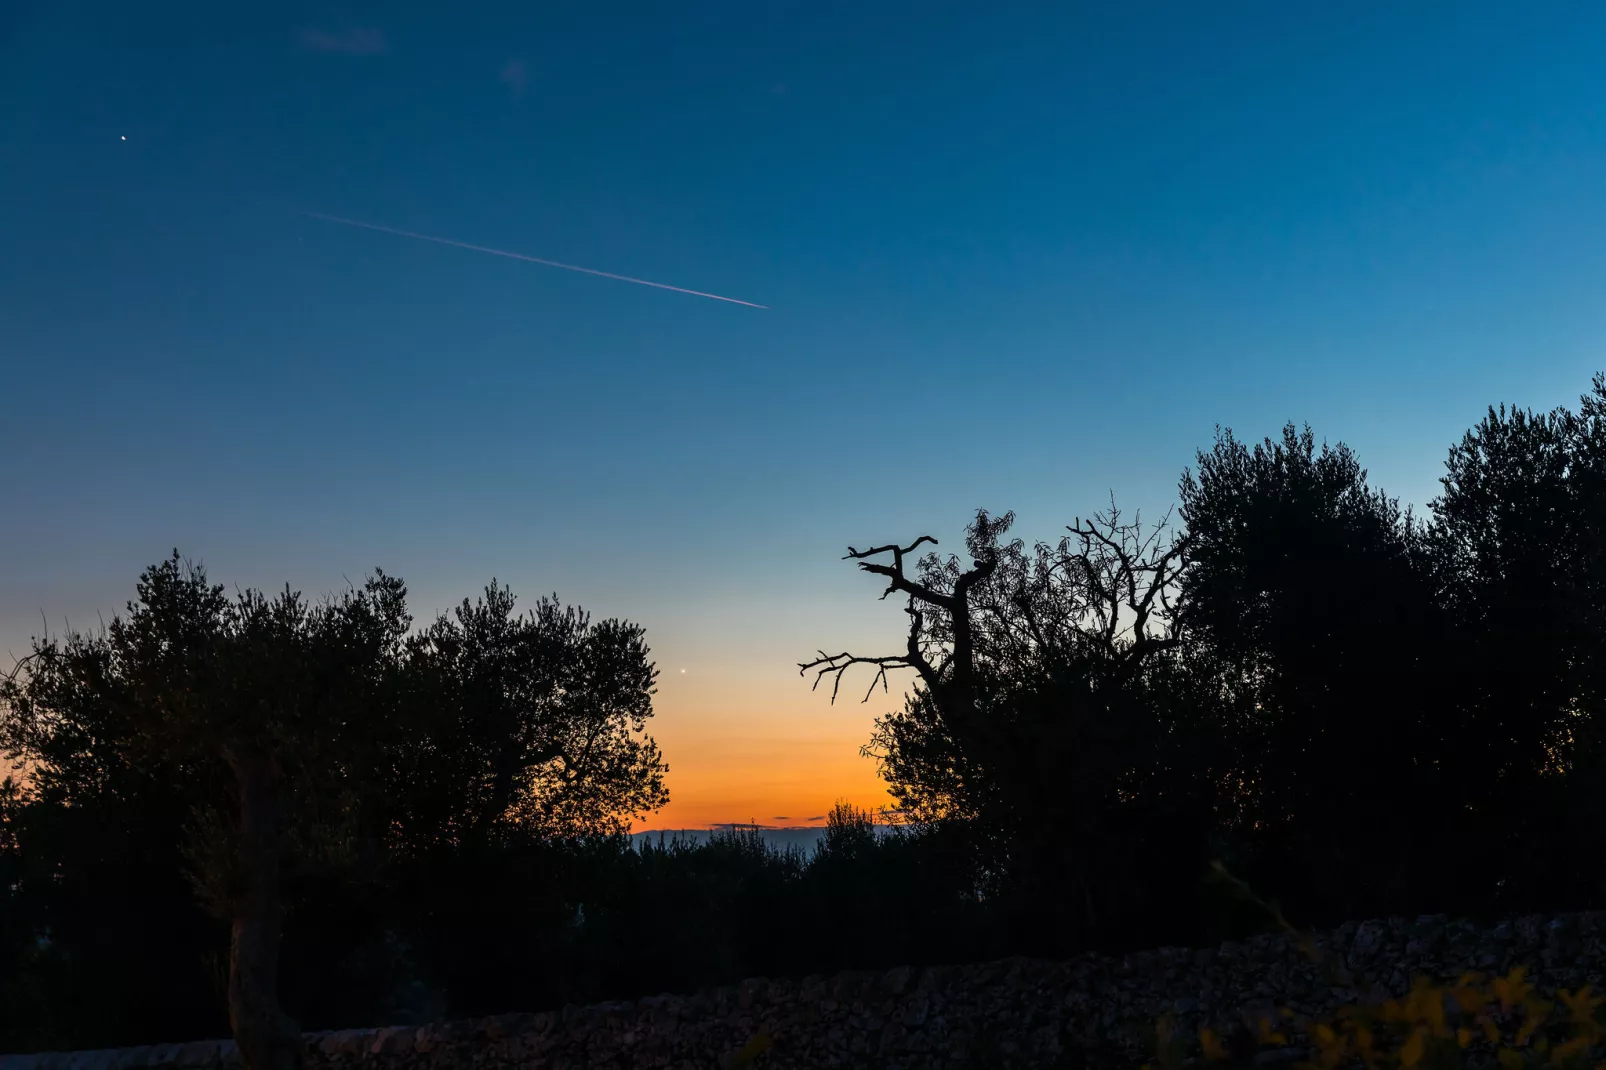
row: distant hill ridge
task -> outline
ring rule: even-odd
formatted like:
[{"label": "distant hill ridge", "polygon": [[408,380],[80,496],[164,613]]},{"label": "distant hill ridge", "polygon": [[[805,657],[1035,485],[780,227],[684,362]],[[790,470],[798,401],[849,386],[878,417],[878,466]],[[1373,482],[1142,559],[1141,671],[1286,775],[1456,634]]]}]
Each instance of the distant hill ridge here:
[{"label": "distant hill ridge", "polygon": [[795,846],[810,853],[824,837],[826,826],[773,826],[733,823],[709,828],[648,830],[632,834],[631,841],[639,847],[643,842],[670,842],[676,840],[699,844],[708,842],[713,836],[721,833],[754,831],[767,845],[780,850]]}]

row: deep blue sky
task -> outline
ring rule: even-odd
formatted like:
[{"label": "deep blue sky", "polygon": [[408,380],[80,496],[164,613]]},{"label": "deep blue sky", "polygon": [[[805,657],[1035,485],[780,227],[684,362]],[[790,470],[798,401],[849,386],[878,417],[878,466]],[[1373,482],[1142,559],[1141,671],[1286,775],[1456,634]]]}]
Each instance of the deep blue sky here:
[{"label": "deep blue sky", "polygon": [[[1606,5],[1579,3],[958,4],[896,3],[517,4],[463,15],[447,5],[141,5],[23,0],[0,13],[0,444],[6,471],[0,539],[0,649],[20,650],[41,619],[82,625],[121,606],[139,569],[177,545],[229,582],[325,589],[378,564],[407,577],[426,613],[497,577],[645,622],[664,668],[664,740],[734,739],[731,763],[768,769],[766,754],[853,749],[875,710],[812,699],[788,667],[816,646],[897,641],[901,617],[837,559],[845,543],[957,532],[974,508],[1018,509],[1026,537],[1046,536],[1108,495],[1153,511],[1171,502],[1178,473],[1219,422],[1260,437],[1291,418],[1355,446],[1377,482],[1419,505],[1432,496],[1446,447],[1495,400],[1545,407],[1574,399],[1606,356]],[[341,215],[761,302],[764,312],[312,220],[302,210]]]}]

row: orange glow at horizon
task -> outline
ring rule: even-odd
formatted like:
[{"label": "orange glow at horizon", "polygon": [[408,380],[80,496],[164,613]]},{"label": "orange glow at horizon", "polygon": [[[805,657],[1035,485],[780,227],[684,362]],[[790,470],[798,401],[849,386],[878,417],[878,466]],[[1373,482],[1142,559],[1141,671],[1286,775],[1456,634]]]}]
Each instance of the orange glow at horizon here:
[{"label": "orange glow at horizon", "polygon": [[834,706],[799,682],[793,669],[787,687],[774,687],[780,680],[737,678],[715,687],[705,675],[664,674],[648,731],[659,744],[670,770],[666,778],[671,801],[663,810],[636,821],[632,830],[704,828],[729,823],[786,826],[823,825],[831,806],[841,800],[874,812],[893,806],[873,760],[859,753],[872,731],[874,719],[886,706],[847,701]]}]

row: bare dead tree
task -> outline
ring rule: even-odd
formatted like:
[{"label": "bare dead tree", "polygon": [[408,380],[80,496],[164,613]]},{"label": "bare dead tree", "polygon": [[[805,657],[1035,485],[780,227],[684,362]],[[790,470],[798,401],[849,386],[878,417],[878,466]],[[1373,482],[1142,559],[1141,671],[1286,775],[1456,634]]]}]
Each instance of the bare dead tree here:
[{"label": "bare dead tree", "polygon": [[[998,566],[997,553],[984,553],[971,567],[958,574],[947,591],[906,573],[906,558],[925,544],[938,545],[936,538],[924,534],[906,546],[893,543],[860,551],[850,546],[843,560],[855,560],[862,571],[887,578],[888,584],[880,598],[901,592],[909,598],[905,611],[911,620],[903,654],[868,657],[847,652],[831,655],[822,650],[816,659],[800,664],[800,675],[815,672],[814,688],[828,676],[832,678],[832,702],[836,698],[843,675],[854,665],[870,665],[877,668],[865,698],[866,702],[878,683],[888,691],[887,671],[904,667],[915,671],[939,703],[943,712],[961,731],[975,727],[974,662],[971,592],[993,575]],[[946,644],[935,639],[926,614],[933,610],[942,615],[945,627],[938,633],[949,640]],[[879,559],[891,554],[891,563]]]},{"label": "bare dead tree", "polygon": [[[799,667],[816,688],[829,677],[834,702],[843,678],[856,665],[874,670],[865,700],[897,670],[914,670],[925,694],[921,701],[877,721],[878,737],[888,749],[876,755],[895,776],[943,771],[928,788],[939,793],[966,779],[945,776],[957,767],[983,776],[975,785],[992,818],[1015,831],[1021,878],[1051,915],[1054,896],[1068,895],[1069,914],[1053,924],[1067,926],[1067,946],[1096,931],[1112,897],[1102,893],[1095,857],[1109,847],[1124,776],[1147,762],[1158,735],[1138,678],[1149,664],[1183,642],[1175,595],[1187,557],[1187,540],[1171,533],[1168,515],[1152,527],[1124,518],[1112,503],[1108,510],[1074,522],[1057,542],[1032,546],[1003,539],[1015,517],[979,513],[966,533],[970,562],[928,553],[911,569],[910,558],[935,538],[849,550],[845,558],[887,582],[881,597],[904,594],[909,625],[902,653],[882,655],[824,652]],[[956,747],[946,760],[931,760],[945,747]]]},{"label": "bare dead tree", "polygon": [[903,653],[878,656],[818,651],[818,658],[800,664],[800,674],[815,673],[814,688],[830,677],[834,703],[847,670],[862,664],[876,669],[865,695],[866,702],[878,685],[889,692],[889,671],[913,669],[957,729],[974,721],[978,659],[1032,661],[1058,676],[1066,666],[1096,667],[1100,686],[1119,686],[1137,672],[1148,658],[1180,644],[1180,621],[1174,601],[1187,550],[1186,537],[1171,537],[1169,515],[1147,529],[1138,516],[1127,522],[1113,504],[1084,523],[1079,516],[1056,546],[1039,543],[1030,555],[1019,540],[1000,546],[997,541],[1014,520],[1013,513],[995,517],[980,512],[969,537],[973,560],[969,566],[928,553],[912,577],[907,568],[908,557],[937,539],[925,534],[908,545],[890,544],[860,550],[850,547],[844,558],[889,581],[881,599],[897,593],[908,596],[909,629]]},{"label": "bare dead tree", "polygon": [[1087,591],[1090,616],[1103,651],[1111,661],[1116,684],[1126,681],[1151,656],[1181,644],[1181,622],[1174,601],[1186,561],[1188,537],[1170,538],[1170,513],[1146,532],[1139,516],[1126,523],[1112,501],[1110,509],[1085,523],[1079,517],[1068,529],[1071,535],[1060,543],[1060,560],[1080,572]]}]

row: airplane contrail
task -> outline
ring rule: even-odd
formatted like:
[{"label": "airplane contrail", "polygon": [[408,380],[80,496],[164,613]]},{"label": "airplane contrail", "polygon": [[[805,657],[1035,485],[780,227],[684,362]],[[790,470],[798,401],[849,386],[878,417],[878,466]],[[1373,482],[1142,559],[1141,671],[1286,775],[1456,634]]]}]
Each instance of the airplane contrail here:
[{"label": "airplane contrail", "polygon": [[504,250],[472,244],[452,239],[418,233],[378,224],[309,211],[301,211],[302,215],[327,221],[446,245],[582,273],[760,309],[767,309],[769,306],[707,292],[698,291],[662,283],[564,263]]}]

